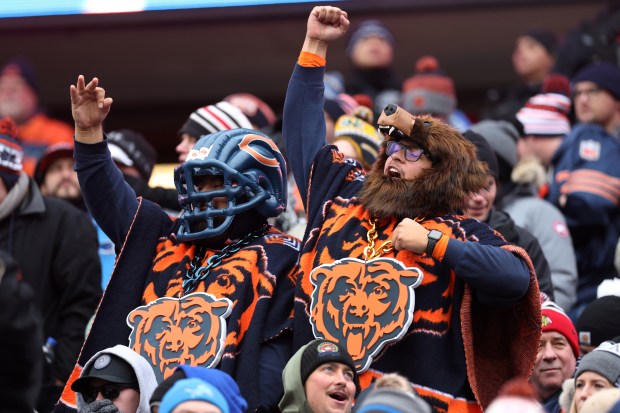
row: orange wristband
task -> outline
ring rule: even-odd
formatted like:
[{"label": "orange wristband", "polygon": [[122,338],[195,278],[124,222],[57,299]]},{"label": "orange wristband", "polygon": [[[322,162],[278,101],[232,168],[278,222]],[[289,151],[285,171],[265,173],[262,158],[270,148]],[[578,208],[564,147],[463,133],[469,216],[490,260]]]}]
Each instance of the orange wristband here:
[{"label": "orange wristband", "polygon": [[326,66],[326,59],[320,56],[313,53],[302,51],[299,56],[297,63],[301,66],[306,67],[319,67]]}]

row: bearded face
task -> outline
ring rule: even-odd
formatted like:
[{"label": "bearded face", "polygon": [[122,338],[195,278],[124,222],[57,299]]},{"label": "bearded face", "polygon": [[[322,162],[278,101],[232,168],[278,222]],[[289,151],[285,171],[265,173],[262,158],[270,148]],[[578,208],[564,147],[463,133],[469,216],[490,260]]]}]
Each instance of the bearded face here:
[{"label": "bearded face", "polygon": [[[385,150],[386,142],[382,144],[378,158],[367,177],[360,198],[365,207],[375,216],[382,218],[395,216],[399,219],[434,216],[438,216],[461,210],[468,194],[479,192],[486,184],[488,173],[486,165],[477,159],[474,145],[455,130],[440,120],[427,116],[417,117],[410,136],[400,141],[406,145],[416,144],[421,148],[426,148],[432,155],[432,162],[423,155],[416,161],[407,160],[402,150],[394,153],[388,157]],[[423,133],[418,133],[417,123],[424,124]]]},{"label": "bearded face", "polygon": [[42,195],[45,195],[70,200],[81,199],[81,192],[76,172],[73,169],[73,158],[60,158],[51,163],[45,175],[41,188]]},{"label": "bearded face", "polygon": [[416,178],[411,180],[393,177],[386,175],[382,169],[374,167],[365,181],[361,199],[365,207],[368,208],[372,215],[378,218],[384,218],[395,216],[400,220],[406,217],[412,218],[419,217],[423,217],[429,214],[429,207],[427,198],[424,193],[423,177]]}]

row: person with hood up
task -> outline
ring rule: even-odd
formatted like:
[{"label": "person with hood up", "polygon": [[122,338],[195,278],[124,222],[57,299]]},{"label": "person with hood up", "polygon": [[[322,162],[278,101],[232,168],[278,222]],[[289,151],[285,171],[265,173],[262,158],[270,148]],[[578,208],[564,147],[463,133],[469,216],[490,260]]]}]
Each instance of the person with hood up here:
[{"label": "person with hood up", "polygon": [[98,352],[86,363],[79,378],[73,382],[71,389],[76,392],[77,408],[78,413],[95,413],[99,412],[112,413],[118,412],[127,413],[150,413],[149,406],[149,399],[157,384],[156,378],[152,368],[144,358],[126,346],[118,345]]}]

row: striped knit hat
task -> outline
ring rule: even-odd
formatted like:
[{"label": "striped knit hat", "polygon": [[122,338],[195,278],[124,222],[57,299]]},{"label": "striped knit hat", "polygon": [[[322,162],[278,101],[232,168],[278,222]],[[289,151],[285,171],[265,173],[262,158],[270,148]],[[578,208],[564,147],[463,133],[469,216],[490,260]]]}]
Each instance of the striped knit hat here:
[{"label": "striped knit hat", "polygon": [[21,145],[17,139],[17,130],[14,121],[8,117],[0,120],[0,178],[5,184],[7,191],[10,191],[18,180],[23,168],[22,162],[24,153]]},{"label": "striped knit hat", "polygon": [[416,73],[403,83],[403,108],[414,115],[419,114],[427,114],[445,117],[452,113],[456,107],[456,94],[453,80],[441,71],[437,59],[432,56],[422,56],[416,63]]},{"label": "striped knit hat", "polygon": [[276,116],[272,109],[268,104],[258,97],[249,93],[235,93],[225,97],[223,100],[239,108],[252,124],[258,129],[260,129],[273,126],[276,121]]},{"label": "striped knit hat", "polygon": [[570,85],[567,78],[558,74],[553,74],[548,76],[543,85],[543,92],[534,96],[529,99],[524,107],[517,112],[516,117],[523,124],[525,136],[547,137],[562,136],[570,133],[570,121],[568,117],[571,108],[570,91]]},{"label": "striped knit hat", "polygon": [[220,131],[241,128],[253,129],[251,123],[241,110],[228,102],[223,101],[215,104],[202,107],[193,112],[178,132],[179,135],[186,133],[192,136],[198,140],[202,136]]}]

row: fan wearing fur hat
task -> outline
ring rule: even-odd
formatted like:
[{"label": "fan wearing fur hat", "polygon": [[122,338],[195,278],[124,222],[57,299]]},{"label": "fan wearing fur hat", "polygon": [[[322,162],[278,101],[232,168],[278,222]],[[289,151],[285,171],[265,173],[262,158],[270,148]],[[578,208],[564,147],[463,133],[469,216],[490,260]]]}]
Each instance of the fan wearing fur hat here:
[{"label": "fan wearing fur hat", "polygon": [[397,371],[405,376],[435,411],[459,411],[480,412],[495,397],[501,385],[514,375],[528,375],[536,357],[541,325],[539,291],[531,261],[523,249],[509,244],[484,224],[459,214],[467,194],[481,189],[486,183],[488,168],[476,158],[475,146],[448,124],[429,116],[416,117],[394,104],[386,105],[377,121],[383,139],[376,159],[367,175],[359,163],[347,159],[335,146],[326,144],[323,115],[323,82],[328,44],[345,36],[350,23],[346,12],[336,7],[318,6],[309,14],[305,40],[287,90],[283,120],[283,134],[296,181],[305,202],[309,223],[302,246],[296,294],[294,342],[296,349],[317,337],[341,343],[353,357],[363,390],[384,373]]},{"label": "fan wearing fur hat", "polygon": [[[89,83],[80,75],[70,89],[72,112],[76,128],[75,161],[82,192],[92,215],[121,252],[72,376],[76,378],[87,359],[103,348],[116,344],[125,344],[148,360],[159,382],[172,375],[176,366],[184,364],[220,369],[233,377],[252,411],[271,411],[277,404],[282,393],[281,372],[292,353],[291,338],[293,296],[295,281],[291,273],[298,259],[299,241],[271,227],[266,220],[283,212],[287,204],[287,173],[283,155],[270,137],[258,131],[242,128],[203,131],[201,121],[212,120],[215,111],[231,104],[202,108],[183,127],[199,133],[200,137],[174,172],[174,180],[182,210],[180,217],[171,217],[162,207],[136,195],[113,160],[109,148],[112,141],[103,133],[102,124],[113,104],[95,77]],[[68,384],[59,409],[71,410],[76,398]]]}]

